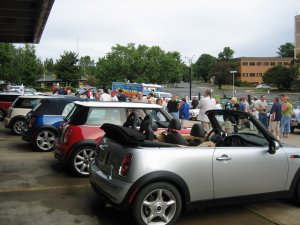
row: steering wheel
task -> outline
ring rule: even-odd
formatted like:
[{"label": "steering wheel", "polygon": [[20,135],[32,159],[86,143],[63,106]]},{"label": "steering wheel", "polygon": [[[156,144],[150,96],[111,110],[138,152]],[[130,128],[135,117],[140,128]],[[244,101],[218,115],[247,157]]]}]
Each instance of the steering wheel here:
[{"label": "steering wheel", "polygon": [[[211,130],[207,135],[205,139],[205,141],[214,141],[212,142],[217,143],[221,141],[224,141],[225,137],[226,139],[227,134],[220,129],[219,128],[215,128]],[[213,137],[212,134],[214,133],[215,133]]]}]

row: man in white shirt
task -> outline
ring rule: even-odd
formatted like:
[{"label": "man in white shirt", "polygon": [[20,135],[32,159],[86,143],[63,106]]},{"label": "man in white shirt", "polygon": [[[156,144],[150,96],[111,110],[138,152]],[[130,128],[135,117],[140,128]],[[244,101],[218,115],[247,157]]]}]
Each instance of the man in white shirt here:
[{"label": "man in white shirt", "polygon": [[205,113],[206,111],[211,110],[216,108],[216,101],[215,99],[211,97],[212,93],[211,89],[207,89],[204,94],[205,97],[200,99],[199,106],[198,104],[199,112],[198,119],[200,120],[203,125],[205,130],[208,132],[211,128],[210,122],[206,114]]},{"label": "man in white shirt", "polygon": [[100,100],[101,101],[112,101],[111,97],[108,93],[108,89],[105,88],[103,91],[105,92],[101,95]]},{"label": "man in white shirt", "polygon": [[116,97],[115,91],[112,90],[111,93],[111,101],[115,101],[113,102],[119,101],[117,95]]}]

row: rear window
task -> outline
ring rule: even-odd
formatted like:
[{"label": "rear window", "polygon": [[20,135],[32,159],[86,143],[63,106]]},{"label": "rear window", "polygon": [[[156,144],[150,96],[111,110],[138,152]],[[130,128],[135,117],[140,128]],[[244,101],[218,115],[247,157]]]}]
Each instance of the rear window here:
[{"label": "rear window", "polygon": [[[72,99],[43,99],[34,107],[33,111],[34,111],[36,115],[62,115],[66,105],[72,102]],[[66,111],[69,112],[70,110],[70,109]],[[69,107],[72,108],[72,107],[73,106]]]},{"label": "rear window", "polygon": [[19,95],[0,95],[0,102],[14,102],[17,97],[19,97]]},{"label": "rear window", "polygon": [[15,103],[14,102],[13,108],[19,108],[32,109],[39,103],[40,99],[34,99],[32,98],[28,99],[22,98],[18,98]]}]

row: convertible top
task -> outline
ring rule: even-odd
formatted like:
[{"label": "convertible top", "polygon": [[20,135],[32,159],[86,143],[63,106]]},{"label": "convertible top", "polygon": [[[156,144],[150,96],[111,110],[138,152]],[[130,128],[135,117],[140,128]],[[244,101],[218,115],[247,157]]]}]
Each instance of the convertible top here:
[{"label": "convertible top", "polygon": [[127,145],[131,145],[136,146],[141,144],[147,138],[142,133],[137,130],[131,128],[125,127],[118,125],[107,123],[106,123],[101,126],[101,127],[105,132],[105,136],[110,139],[114,140],[122,144]]}]

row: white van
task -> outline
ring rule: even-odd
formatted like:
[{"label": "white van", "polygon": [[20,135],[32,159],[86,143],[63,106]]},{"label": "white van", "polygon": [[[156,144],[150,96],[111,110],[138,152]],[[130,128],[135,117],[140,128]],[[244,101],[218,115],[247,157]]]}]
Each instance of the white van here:
[{"label": "white van", "polygon": [[172,96],[172,94],[167,92],[154,92],[153,94],[155,98],[165,98],[166,100],[170,100]]}]

